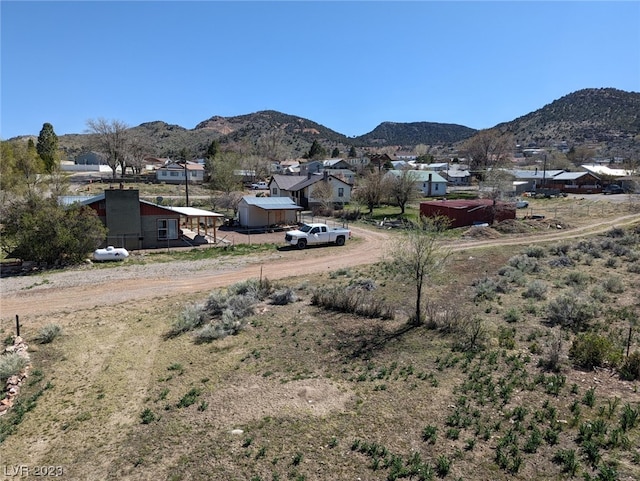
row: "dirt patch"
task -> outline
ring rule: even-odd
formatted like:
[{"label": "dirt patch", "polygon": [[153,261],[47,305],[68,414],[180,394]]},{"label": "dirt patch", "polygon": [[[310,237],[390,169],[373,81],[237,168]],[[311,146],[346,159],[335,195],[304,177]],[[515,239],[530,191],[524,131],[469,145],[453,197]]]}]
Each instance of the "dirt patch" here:
[{"label": "dirt patch", "polygon": [[253,376],[249,377],[245,376],[238,380],[236,384],[224,389],[216,391],[206,399],[211,407],[207,411],[207,417],[219,424],[220,428],[232,429],[268,415],[277,416],[295,413],[300,414],[308,414],[316,416],[324,416],[334,411],[344,410],[346,404],[352,397],[350,391],[343,390],[333,383],[325,379],[307,379],[283,383],[278,379],[272,379]]}]

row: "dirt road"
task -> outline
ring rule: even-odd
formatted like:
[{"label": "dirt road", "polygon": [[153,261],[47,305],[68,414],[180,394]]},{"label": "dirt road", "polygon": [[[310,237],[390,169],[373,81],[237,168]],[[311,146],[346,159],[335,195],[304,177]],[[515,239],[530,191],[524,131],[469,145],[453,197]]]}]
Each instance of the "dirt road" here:
[{"label": "dirt road", "polygon": [[[49,272],[41,276],[0,279],[1,292],[0,317],[4,320],[12,318],[17,314],[23,316],[45,315],[74,310],[89,309],[95,306],[120,304],[137,300],[185,294],[208,293],[213,289],[251,278],[265,277],[274,280],[296,276],[309,276],[342,268],[374,263],[380,260],[392,241],[393,235],[386,231],[352,227],[355,240],[342,247],[322,247],[310,248],[303,251],[283,249],[255,257],[250,256],[240,259],[179,262],[118,267],[114,269],[93,269],[89,267],[60,272]],[[640,214],[633,214],[599,222],[591,225],[574,229],[560,230],[534,236],[529,235],[487,240],[455,241],[446,246],[452,251],[462,251],[494,245],[526,245],[543,242],[551,242],[603,232],[615,226],[621,227],[640,221]]]}]

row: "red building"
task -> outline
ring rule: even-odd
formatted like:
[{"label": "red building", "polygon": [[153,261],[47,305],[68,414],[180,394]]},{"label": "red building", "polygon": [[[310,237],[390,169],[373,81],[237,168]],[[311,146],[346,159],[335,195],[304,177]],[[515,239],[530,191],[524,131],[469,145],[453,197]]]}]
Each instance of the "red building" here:
[{"label": "red building", "polygon": [[516,218],[516,210],[515,205],[511,203],[499,202],[494,203],[492,199],[474,199],[470,200],[448,200],[428,201],[420,203],[420,216],[433,217],[441,216],[450,219],[450,227],[460,227],[483,223],[493,224],[495,222],[500,222],[504,220]]}]

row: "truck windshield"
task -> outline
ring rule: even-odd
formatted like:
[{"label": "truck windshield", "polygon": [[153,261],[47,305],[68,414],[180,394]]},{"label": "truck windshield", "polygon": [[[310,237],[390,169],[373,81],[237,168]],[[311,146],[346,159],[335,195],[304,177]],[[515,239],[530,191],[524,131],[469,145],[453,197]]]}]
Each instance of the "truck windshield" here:
[{"label": "truck windshield", "polygon": [[299,230],[306,233],[310,231],[312,228],[313,227],[305,224],[303,224],[300,228]]}]

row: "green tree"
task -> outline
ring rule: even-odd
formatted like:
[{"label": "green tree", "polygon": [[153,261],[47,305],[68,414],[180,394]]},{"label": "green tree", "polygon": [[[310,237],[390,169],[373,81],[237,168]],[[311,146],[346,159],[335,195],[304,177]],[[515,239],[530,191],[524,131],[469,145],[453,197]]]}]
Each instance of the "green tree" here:
[{"label": "green tree", "polygon": [[106,230],[93,209],[77,204],[65,209],[52,198],[32,197],[32,198],[12,203],[6,210],[1,229],[1,245],[4,252],[17,258],[49,264],[73,264],[81,262],[105,240]]},{"label": "green tree", "polygon": [[206,153],[206,155],[208,159],[212,159],[216,157],[216,156],[220,150],[220,145],[218,141],[214,139],[208,147]]},{"label": "green tree", "polygon": [[357,158],[357,154],[356,150],[354,146],[351,146],[348,154],[348,158]]},{"label": "green tree", "polygon": [[241,177],[236,174],[240,167],[240,160],[239,155],[233,152],[219,152],[214,159],[208,159],[206,163],[209,176],[209,185],[211,189],[221,191],[226,194],[228,194],[241,188]]},{"label": "green tree", "polygon": [[422,310],[422,299],[426,283],[435,281],[440,273],[442,273],[450,254],[439,245],[438,240],[442,231],[446,228],[446,224],[439,219],[432,220],[422,220],[406,231],[404,237],[395,245],[391,255],[391,267],[399,276],[412,282],[416,289],[415,311],[409,323],[414,326],[421,326],[425,320]]},{"label": "green tree", "polygon": [[332,150],[331,158],[338,158],[340,155],[340,150],[336,147]]},{"label": "green tree", "polygon": [[44,123],[42,128],[39,134],[36,146],[37,152],[44,163],[45,170],[49,173],[53,171],[58,162],[58,138],[54,131],[52,124],[48,123]]},{"label": "green tree", "polygon": [[326,158],[326,151],[318,141],[314,140],[311,146],[309,151],[305,157],[309,159],[321,159]]}]

